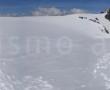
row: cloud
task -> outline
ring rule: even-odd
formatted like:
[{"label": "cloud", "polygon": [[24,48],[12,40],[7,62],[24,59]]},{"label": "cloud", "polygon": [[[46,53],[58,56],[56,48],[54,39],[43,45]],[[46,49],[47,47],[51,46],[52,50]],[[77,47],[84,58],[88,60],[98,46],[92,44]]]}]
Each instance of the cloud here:
[{"label": "cloud", "polygon": [[53,16],[56,15],[54,16],[58,15],[62,15],[64,12],[63,13],[60,9],[52,7],[53,8],[39,8],[35,11],[32,12],[32,15],[37,16]]},{"label": "cloud", "polygon": [[77,14],[80,13],[88,13],[88,11],[80,9],[79,9],[74,8],[70,10],[70,13],[76,14],[75,13]]},{"label": "cloud", "polygon": [[69,10],[63,10],[53,7],[49,8],[39,8],[31,13],[33,14],[31,15],[36,16],[57,16],[70,14],[83,13],[88,13],[88,11],[74,8]]},{"label": "cloud", "polygon": [[59,16],[71,14],[84,13],[88,13],[88,11],[80,9],[72,8],[74,9],[66,10],[68,9],[62,10],[58,8],[52,7],[48,8],[44,8],[40,7],[42,8],[37,8],[36,10],[32,11],[29,12],[31,13],[25,12],[12,12],[0,13],[0,17],[4,16],[9,17],[23,16]]},{"label": "cloud", "polygon": [[0,13],[0,17],[14,17],[18,16],[17,13]]}]

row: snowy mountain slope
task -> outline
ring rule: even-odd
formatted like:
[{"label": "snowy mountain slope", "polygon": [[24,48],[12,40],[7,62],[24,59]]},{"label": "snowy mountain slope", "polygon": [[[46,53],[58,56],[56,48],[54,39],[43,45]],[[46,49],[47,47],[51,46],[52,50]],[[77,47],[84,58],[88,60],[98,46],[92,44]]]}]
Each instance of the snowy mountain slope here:
[{"label": "snowy mountain slope", "polygon": [[[105,14],[83,14],[79,15],[78,14],[74,15],[60,16],[47,16],[41,17],[43,16],[33,17],[22,17],[20,18],[3,17],[0,18],[1,22],[0,21],[1,28],[5,29],[3,31],[10,27],[11,29],[16,28],[20,30],[19,27],[21,28],[26,26],[24,25],[27,25],[27,29],[29,26],[29,28],[36,27],[33,29],[39,29],[38,27],[41,23],[41,25],[46,26],[50,28],[51,28],[51,25],[56,25],[58,27],[65,28],[74,32],[74,31],[79,33],[88,34],[89,36],[98,37],[109,37],[105,31],[104,30],[104,26],[108,31],[110,27],[110,22],[106,19],[104,18]],[[6,25],[6,27],[3,26]],[[38,22],[39,24],[37,24]],[[45,29],[44,31],[46,31]],[[96,20],[97,19],[99,20]],[[20,24],[17,24],[18,23]],[[46,25],[47,24],[49,25]]]},{"label": "snowy mountain slope", "polygon": [[[109,35],[110,29],[110,22],[105,18],[105,14],[74,14],[76,15],[58,16],[48,16],[26,17],[0,17],[0,51],[1,49],[0,58],[0,89],[3,90],[109,90],[110,85],[109,76],[110,70],[109,72],[109,55],[110,49],[109,45],[110,33]],[[106,68],[102,68],[104,65]]]}]

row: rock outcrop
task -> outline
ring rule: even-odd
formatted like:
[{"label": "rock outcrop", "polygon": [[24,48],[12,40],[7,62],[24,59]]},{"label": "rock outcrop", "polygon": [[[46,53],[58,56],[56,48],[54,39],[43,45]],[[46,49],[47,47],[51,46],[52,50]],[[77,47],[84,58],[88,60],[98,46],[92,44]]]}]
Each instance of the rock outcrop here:
[{"label": "rock outcrop", "polygon": [[108,9],[107,11],[107,15],[106,13],[105,18],[109,20],[110,22],[110,9]]}]

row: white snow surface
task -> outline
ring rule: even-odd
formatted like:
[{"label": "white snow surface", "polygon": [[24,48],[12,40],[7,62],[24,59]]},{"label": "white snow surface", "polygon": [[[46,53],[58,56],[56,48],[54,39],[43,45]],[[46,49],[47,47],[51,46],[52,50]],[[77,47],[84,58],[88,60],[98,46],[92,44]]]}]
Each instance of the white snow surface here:
[{"label": "white snow surface", "polygon": [[104,18],[106,13],[102,14],[78,14],[62,16],[44,16],[22,17],[0,17],[0,73],[0,90],[110,90],[110,66],[109,68],[110,46],[109,44],[110,40],[110,21]]}]

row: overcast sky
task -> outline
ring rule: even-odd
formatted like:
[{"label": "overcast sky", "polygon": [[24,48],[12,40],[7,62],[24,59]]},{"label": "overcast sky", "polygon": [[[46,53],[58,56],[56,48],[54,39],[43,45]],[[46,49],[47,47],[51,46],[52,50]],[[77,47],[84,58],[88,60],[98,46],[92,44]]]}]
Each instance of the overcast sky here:
[{"label": "overcast sky", "polygon": [[0,12],[24,12],[28,11],[28,12],[38,7],[57,7],[63,9],[77,8],[84,9],[95,12],[103,10],[109,7],[110,5],[110,0],[0,0]]}]

